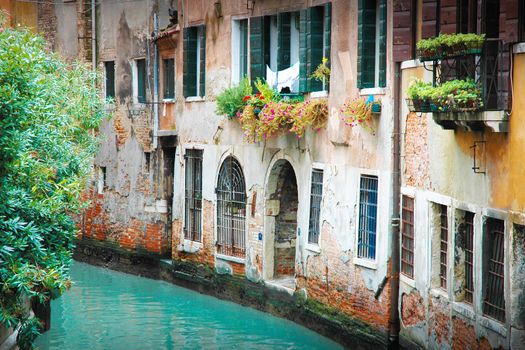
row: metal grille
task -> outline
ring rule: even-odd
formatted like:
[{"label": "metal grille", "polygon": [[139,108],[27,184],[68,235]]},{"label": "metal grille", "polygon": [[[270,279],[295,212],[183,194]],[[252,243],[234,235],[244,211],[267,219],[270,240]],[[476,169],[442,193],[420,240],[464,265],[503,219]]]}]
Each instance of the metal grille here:
[{"label": "metal grille", "polygon": [[246,200],[245,183],[241,165],[232,157],[228,157],[223,163],[220,170],[218,180],[218,185],[216,190],[217,196],[217,247],[218,253],[233,256],[244,257],[245,253],[245,232]]},{"label": "metal grille", "polygon": [[202,157],[203,150],[193,150],[187,150],[185,156],[185,199],[184,232],[185,238],[194,241],[202,241]]},{"label": "metal grille", "polygon": [[465,302],[472,303],[473,301],[474,284],[473,271],[474,242],[474,214],[466,211],[465,216],[465,229],[464,233],[465,249]]},{"label": "metal grille", "polygon": [[308,236],[308,242],[311,243],[318,244],[319,239],[320,227],[320,211],[322,196],[323,174],[322,170],[313,169],[312,172],[311,190],[310,209],[309,229]]},{"label": "metal grille", "polygon": [[443,205],[440,205],[440,284],[441,288],[446,289],[447,285],[447,269],[448,235],[448,227],[447,206]]},{"label": "metal grille", "polygon": [[401,272],[412,279],[414,276],[414,199],[407,196],[402,196],[402,236],[401,259]]},{"label": "metal grille", "polygon": [[486,290],[484,304],[484,314],[494,318],[505,323],[505,310],[504,287],[504,221],[495,219],[487,219],[488,239],[487,243],[490,245],[490,256],[488,260],[486,280]]},{"label": "metal grille", "polygon": [[360,185],[359,223],[358,236],[358,250],[357,248],[358,257],[370,259],[375,259],[376,253],[376,238],[377,216],[377,201],[378,181],[377,177],[369,176],[361,176]]}]

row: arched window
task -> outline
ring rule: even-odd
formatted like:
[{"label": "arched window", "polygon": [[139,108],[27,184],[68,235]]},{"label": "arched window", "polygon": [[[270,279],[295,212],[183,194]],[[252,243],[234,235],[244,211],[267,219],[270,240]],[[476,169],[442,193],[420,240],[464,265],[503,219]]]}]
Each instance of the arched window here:
[{"label": "arched window", "polygon": [[231,156],[224,160],[219,172],[217,188],[217,247],[218,253],[233,256],[244,257],[245,253],[245,229],[246,207],[246,194],[244,177],[242,169],[240,165],[236,159]]}]

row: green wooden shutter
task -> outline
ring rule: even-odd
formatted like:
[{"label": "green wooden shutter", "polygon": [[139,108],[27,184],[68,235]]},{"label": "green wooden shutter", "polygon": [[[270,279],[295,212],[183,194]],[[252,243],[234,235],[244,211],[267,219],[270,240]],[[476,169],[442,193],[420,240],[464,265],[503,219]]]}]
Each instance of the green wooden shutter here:
[{"label": "green wooden shutter", "polygon": [[206,26],[200,26],[198,31],[199,36],[198,40],[200,41],[200,61],[198,64],[200,65],[199,88],[199,96],[205,96],[205,83],[206,61]]},{"label": "green wooden shutter", "polygon": [[[324,6],[324,43],[324,50],[323,57],[325,57],[329,60],[328,62],[328,66],[331,66],[331,16],[332,4],[327,2]],[[326,90],[329,90],[329,82],[326,82],[325,85]]]},{"label": "green wooden shutter", "polygon": [[254,82],[258,78],[265,78],[264,35],[264,17],[254,17],[250,19],[250,79]]},{"label": "green wooden shutter", "polygon": [[379,65],[378,74],[379,72],[378,83],[379,87],[386,87],[386,51],[387,29],[387,0],[379,0],[379,29]]},{"label": "green wooden shutter", "polygon": [[278,41],[277,64],[277,69],[282,70],[290,67],[290,58],[291,50],[290,52],[291,29],[291,12],[286,12],[284,13],[279,13],[277,17]]},{"label": "green wooden shutter", "polygon": [[245,78],[248,74],[248,34],[248,20],[244,19],[239,21],[240,37],[240,44],[239,42],[240,47],[239,52],[240,55],[239,60],[239,81]]},{"label": "green wooden shutter", "polygon": [[374,87],[375,79],[375,52],[376,22],[376,1],[364,0],[359,0],[358,13],[358,52],[357,75],[357,82],[358,88],[369,88]]},{"label": "green wooden shutter", "polygon": [[183,82],[183,91],[184,97],[195,96],[197,93],[196,80],[197,64],[196,60],[197,58],[196,52],[197,46],[197,31],[195,27],[184,28],[183,39]]},{"label": "green wooden shutter", "polygon": [[104,63],[105,67],[105,73],[106,93],[106,98],[114,98],[115,96],[115,65],[114,61],[108,61]]},{"label": "green wooden shutter", "polygon": [[308,88],[307,59],[308,46],[307,33],[308,9],[304,10],[301,10],[299,16],[300,16],[299,47],[300,75],[299,73],[299,92],[307,92]]},{"label": "green wooden shutter", "polygon": [[163,61],[164,75],[164,98],[174,98],[174,59],[164,59]]},{"label": "green wooden shutter", "polygon": [[[315,7],[310,9],[311,15],[309,24],[310,30],[310,47],[309,54],[308,75],[310,76],[322,62],[323,54],[323,34],[324,30],[323,25],[323,6]],[[319,91],[323,89],[322,82],[316,79],[309,78],[309,91]]]},{"label": "green wooden shutter", "polygon": [[137,99],[139,103],[145,103],[146,101],[146,60],[144,59],[140,59],[136,61],[137,71],[137,85],[138,89],[137,94]]}]

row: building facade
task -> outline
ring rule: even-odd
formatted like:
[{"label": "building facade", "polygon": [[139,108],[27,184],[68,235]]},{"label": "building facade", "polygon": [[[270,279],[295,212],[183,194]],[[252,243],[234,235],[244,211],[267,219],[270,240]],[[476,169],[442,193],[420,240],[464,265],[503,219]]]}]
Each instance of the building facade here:
[{"label": "building facade", "polygon": [[[524,7],[516,0],[439,1],[415,0],[313,0],[291,1],[160,0],[125,2],[62,1],[48,6],[52,27],[39,26],[56,51],[94,63],[103,73],[101,91],[114,115],[100,130],[101,148],[94,165],[95,175],[87,198],[91,203],[79,220],[79,250],[106,263],[125,255],[119,263],[138,265],[142,259],[165,259],[173,276],[207,285],[210,275],[227,277],[311,303],[323,320],[332,319],[366,342],[385,347],[397,340],[408,346],[428,348],[520,348],[525,342],[525,238],[525,195],[520,187],[523,138],[520,131],[524,61]],[[328,116],[325,128],[306,131],[302,138],[287,132],[256,142],[246,136],[238,119],[217,114],[217,97],[228,87],[241,84],[243,77],[270,79],[273,73],[295,69],[297,74],[287,88],[279,92],[312,101],[327,100]],[[439,85],[455,79],[474,79],[482,88],[483,107],[467,111],[424,110],[406,102],[408,89],[416,78]],[[443,33],[486,33],[483,51],[447,58],[439,57],[423,62],[417,58],[416,41]],[[374,114],[367,127],[345,125],[341,110],[346,102],[355,99],[380,102],[381,112]],[[326,57],[331,70],[330,81],[316,82],[311,76]],[[20,5],[7,1],[11,9]]]}]

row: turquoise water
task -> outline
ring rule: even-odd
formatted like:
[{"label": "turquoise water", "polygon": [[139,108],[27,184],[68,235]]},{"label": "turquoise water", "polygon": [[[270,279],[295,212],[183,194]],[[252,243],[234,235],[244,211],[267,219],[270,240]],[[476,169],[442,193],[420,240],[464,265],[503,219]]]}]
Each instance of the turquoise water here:
[{"label": "turquoise water", "polygon": [[309,330],[293,323],[258,311],[194,292],[165,282],[134,276],[81,263],[75,261],[70,272],[75,285],[60,298],[52,302],[52,321],[51,330],[38,337],[36,345],[41,349],[206,349],[341,349],[340,345]]}]

